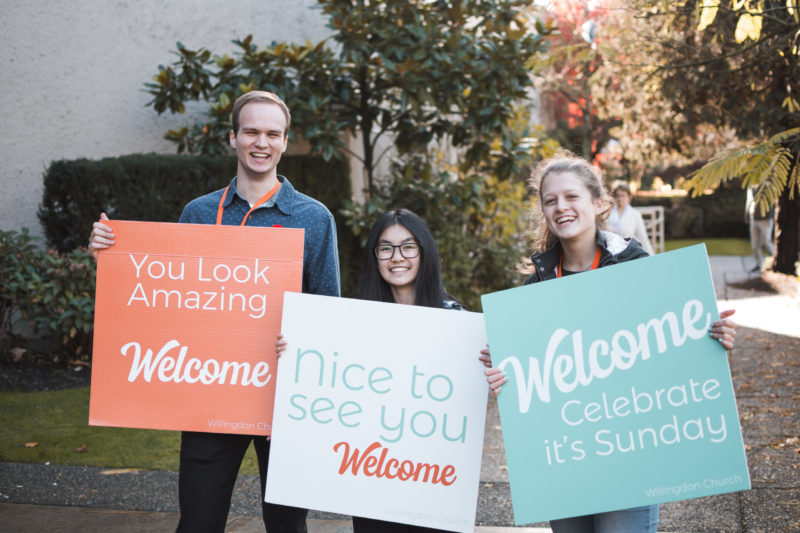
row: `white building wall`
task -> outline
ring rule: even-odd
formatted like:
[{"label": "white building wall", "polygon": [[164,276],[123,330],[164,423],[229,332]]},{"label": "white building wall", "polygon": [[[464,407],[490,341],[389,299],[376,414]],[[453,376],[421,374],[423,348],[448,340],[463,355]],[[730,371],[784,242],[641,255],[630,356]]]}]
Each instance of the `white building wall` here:
[{"label": "white building wall", "polygon": [[[135,153],[175,153],[175,145],[163,139],[164,132],[189,122],[186,116],[166,114],[160,116],[146,104],[151,98],[142,87],[157,73],[157,65],[173,63],[177,40],[193,50],[204,46],[215,53],[232,55],[237,48],[230,41],[253,33],[255,43],[263,47],[274,41],[319,41],[330,33],[320,10],[308,8],[317,4],[315,0],[239,0],[233,3],[216,0],[182,0],[168,3],[161,0],[3,0],[0,15],[0,70],[1,74],[0,117],[4,134],[0,139],[0,230],[18,230],[25,226],[38,235],[41,231],[36,214],[42,194],[42,175],[52,160],[83,158],[93,159]],[[195,115],[203,108],[195,106]]]}]

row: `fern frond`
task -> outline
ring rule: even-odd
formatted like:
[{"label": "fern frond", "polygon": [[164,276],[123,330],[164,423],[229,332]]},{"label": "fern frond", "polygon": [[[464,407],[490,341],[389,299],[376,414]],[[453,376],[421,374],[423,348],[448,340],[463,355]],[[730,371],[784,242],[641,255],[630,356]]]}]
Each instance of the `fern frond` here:
[{"label": "fern frond", "polygon": [[788,185],[789,189],[789,199],[793,200],[794,198],[795,187],[800,195],[800,152],[795,160],[795,161],[793,170],[789,179]]},{"label": "fern frond", "polygon": [[717,154],[704,166],[690,174],[684,187],[691,191],[693,197],[700,196],[706,189],[715,189],[722,183],[740,177],[745,171],[746,167],[752,158],[752,154],[749,147],[741,147],[723,151]]},{"label": "fern frond", "polygon": [[782,144],[787,141],[794,137],[800,138],[800,127],[795,127],[776,134],[770,138],[767,142],[773,144]]},{"label": "fern frond", "polygon": [[780,196],[786,185],[791,163],[791,153],[786,149],[781,146],[777,146],[772,152],[769,163],[766,168],[754,170],[760,172],[759,176],[753,178],[753,181],[760,181],[754,193],[754,200],[758,209],[764,215]]},{"label": "fern frond", "polygon": [[791,188],[790,194],[793,194],[796,186],[800,194],[800,172],[798,162],[790,175],[792,153],[786,146],[787,142],[794,140],[800,141],[800,126],[781,132],[762,142],[723,151],[717,154],[704,166],[690,174],[684,187],[695,197],[701,195],[706,189],[715,189],[724,182],[741,177],[743,187],[757,186],[756,201],[759,205],[767,204],[767,209],[770,202],[778,198],[788,183]]}]

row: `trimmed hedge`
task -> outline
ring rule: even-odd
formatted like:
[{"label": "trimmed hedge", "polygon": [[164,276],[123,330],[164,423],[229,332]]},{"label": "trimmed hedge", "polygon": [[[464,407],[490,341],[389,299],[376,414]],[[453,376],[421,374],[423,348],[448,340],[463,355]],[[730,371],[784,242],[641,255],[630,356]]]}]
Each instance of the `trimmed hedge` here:
[{"label": "trimmed hedge", "polygon": [[[135,154],[98,160],[63,160],[53,162],[44,175],[44,192],[38,215],[49,245],[63,254],[87,244],[92,224],[104,210],[111,219],[146,221],[177,222],[185,204],[195,198],[226,186],[236,173],[236,158],[231,156],[203,156]],[[352,294],[356,283],[355,275],[360,267],[361,253],[359,243],[344,223],[339,213],[351,196],[348,164],[340,160],[324,161],[321,157],[283,155],[277,171],[288,178],[296,189],[315,198],[327,206],[336,218],[342,267],[342,286],[344,295]]]},{"label": "trimmed hedge", "polygon": [[631,202],[635,206],[663,206],[665,211],[665,233],[667,238],[705,238],[748,237],[748,229],[744,217],[746,191],[742,189],[740,184],[728,183],[717,189],[713,194],[705,195],[696,198],[668,196],[650,196],[636,195]]}]

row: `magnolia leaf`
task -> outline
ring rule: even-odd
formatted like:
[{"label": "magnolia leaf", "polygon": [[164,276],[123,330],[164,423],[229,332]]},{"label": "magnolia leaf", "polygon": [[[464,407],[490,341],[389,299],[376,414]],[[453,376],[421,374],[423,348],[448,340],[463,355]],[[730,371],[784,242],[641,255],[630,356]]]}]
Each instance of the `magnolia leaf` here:
[{"label": "magnolia leaf", "polygon": [[758,40],[760,36],[763,18],[759,15],[752,15],[748,13],[745,13],[740,16],[735,32],[735,39],[737,43],[741,43],[750,37],[754,42]]},{"label": "magnolia leaf", "polygon": [[719,6],[719,1],[711,0],[704,0],[700,8],[700,19],[697,27],[698,31],[702,31],[712,24],[716,16]]},{"label": "magnolia leaf", "polygon": [[222,93],[219,98],[219,104],[221,108],[227,108],[230,104],[230,98],[227,93]]},{"label": "magnolia leaf", "polygon": [[409,57],[402,64],[398,69],[399,74],[403,74],[412,68],[416,62],[414,59]]}]

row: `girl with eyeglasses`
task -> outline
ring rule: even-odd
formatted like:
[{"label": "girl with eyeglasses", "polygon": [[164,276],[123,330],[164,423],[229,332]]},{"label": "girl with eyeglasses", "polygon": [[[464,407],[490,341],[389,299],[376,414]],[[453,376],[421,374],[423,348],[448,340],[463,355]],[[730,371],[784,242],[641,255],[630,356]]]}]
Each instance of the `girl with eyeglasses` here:
[{"label": "girl with eyeglasses", "polygon": [[358,299],[442,308],[461,308],[461,304],[448,295],[442,282],[439,250],[429,228],[421,218],[406,208],[389,211],[380,217],[372,227],[366,246],[367,251],[358,292]]},{"label": "girl with eyeglasses", "polygon": [[[365,259],[357,295],[358,299],[438,308],[463,309],[462,305],[447,293],[442,280],[439,251],[430,229],[419,216],[407,209],[398,209],[385,212],[373,226],[367,239]],[[437,529],[353,516],[353,533],[429,533],[445,531]],[[279,357],[287,344],[280,334],[275,346]]]},{"label": "girl with eyeglasses", "polygon": [[[606,188],[600,170],[581,158],[567,152],[538,164],[529,183],[539,200],[534,214],[538,251],[532,255],[525,271],[529,275],[524,284],[536,283],[649,256],[635,240],[626,239],[606,230],[606,220],[614,204]],[[659,509],[658,504],[634,508],[550,521],[553,533],[656,533]],[[736,324],[727,318],[735,311],[728,310],[720,313],[720,320],[713,323],[710,335],[730,350],[734,345]],[[491,389],[496,397],[507,380],[501,369],[492,368],[487,347],[480,358],[488,368],[485,372]]]}]

